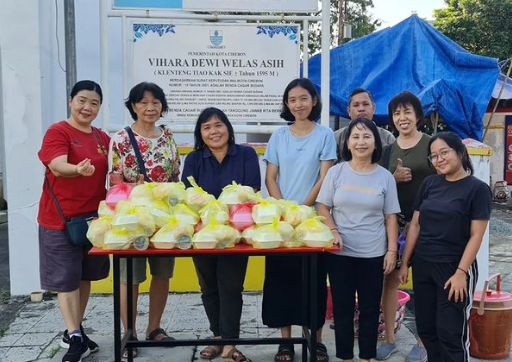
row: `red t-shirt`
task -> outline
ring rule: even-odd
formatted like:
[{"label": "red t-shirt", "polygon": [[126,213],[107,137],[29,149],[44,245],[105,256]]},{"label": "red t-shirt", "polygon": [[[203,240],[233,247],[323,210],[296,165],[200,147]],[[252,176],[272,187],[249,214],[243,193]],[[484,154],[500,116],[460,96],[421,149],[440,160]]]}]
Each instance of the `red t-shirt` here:
[{"label": "red t-shirt", "polygon": [[[46,175],[66,218],[89,213],[97,210],[99,202],[105,198],[106,192],[105,186],[108,167],[107,154],[110,138],[106,133],[94,127],[92,133],[86,133],[71,126],[65,121],[60,121],[50,126],[45,135],[38,156],[46,168]],[[69,178],[57,177],[49,170],[48,165],[54,158],[67,154],[67,163],[77,164],[86,158],[90,159],[95,168],[93,176],[80,176]],[[64,224],[48,188],[44,181],[43,188],[39,206],[38,223],[45,228],[63,230]]]}]

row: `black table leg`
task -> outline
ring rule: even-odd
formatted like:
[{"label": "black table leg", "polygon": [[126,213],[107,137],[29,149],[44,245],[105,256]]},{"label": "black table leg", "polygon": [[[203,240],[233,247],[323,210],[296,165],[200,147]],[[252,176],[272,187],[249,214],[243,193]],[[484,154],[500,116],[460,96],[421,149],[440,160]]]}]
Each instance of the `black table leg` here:
[{"label": "black table leg", "polygon": [[119,255],[113,255],[113,280],[114,320],[114,352],[115,362],[121,362],[121,330],[120,307],[120,270]]},{"label": "black table leg", "polygon": [[[133,324],[133,307],[134,309],[133,302],[133,259],[130,257],[126,257],[127,282],[127,330],[124,332],[129,336],[133,336],[133,331],[135,327]],[[128,362],[133,362],[133,349],[130,343],[130,339],[128,336],[127,346]]]},{"label": "black table leg", "polygon": [[309,285],[310,325],[310,339],[309,343],[310,351],[310,362],[316,362],[317,329],[318,299],[317,300],[318,292],[318,264],[317,266],[318,257],[317,253],[312,253],[309,257],[309,267],[310,271],[309,276],[310,276]]}]

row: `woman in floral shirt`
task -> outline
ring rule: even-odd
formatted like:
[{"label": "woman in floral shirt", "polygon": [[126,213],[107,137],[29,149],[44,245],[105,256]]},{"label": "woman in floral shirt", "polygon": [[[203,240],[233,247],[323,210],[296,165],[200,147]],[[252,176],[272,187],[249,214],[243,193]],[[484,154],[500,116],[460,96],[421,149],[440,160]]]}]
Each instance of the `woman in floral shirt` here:
[{"label": "woman in floral shirt", "polygon": [[[134,120],[133,124],[129,127],[133,133],[143,160],[147,176],[146,181],[161,182],[175,182],[179,181],[180,160],[176,144],[171,130],[164,126],[156,126],[156,122],[169,110],[163,90],[157,84],[144,82],[133,87],[125,104]],[[169,279],[173,276],[174,258],[148,258],[152,277],[149,294],[150,304],[149,320],[145,339],[152,340],[172,340],[160,326],[161,319],[168,296],[169,286]],[[119,130],[112,138],[110,146],[110,182],[111,186],[120,182],[137,183],[143,182],[145,178],[140,169],[127,129]],[[134,298],[133,325],[136,325],[137,303],[139,284],[146,280],[146,258],[138,258],[133,260],[133,294]],[[121,260],[121,317],[125,331],[127,326],[126,273],[126,264]],[[137,340],[137,334],[134,329],[130,339]],[[127,356],[127,352],[123,351],[123,356]],[[138,352],[134,348],[134,356]]]}]

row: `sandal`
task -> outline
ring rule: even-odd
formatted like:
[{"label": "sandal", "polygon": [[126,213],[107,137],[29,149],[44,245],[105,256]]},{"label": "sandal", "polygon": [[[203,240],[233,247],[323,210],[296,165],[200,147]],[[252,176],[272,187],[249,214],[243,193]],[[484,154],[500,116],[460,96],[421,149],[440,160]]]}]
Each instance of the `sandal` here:
[{"label": "sandal", "polygon": [[211,345],[206,347],[202,350],[201,351],[199,355],[203,359],[211,360],[214,359],[220,355],[222,351],[222,349],[220,345]]},{"label": "sandal", "polygon": [[290,362],[294,361],[294,356],[295,354],[294,349],[294,345],[280,344],[278,348],[278,351],[275,356],[274,359],[275,362]]},{"label": "sandal", "polygon": [[235,348],[233,348],[228,352],[227,356],[222,356],[224,362],[253,362],[245,356],[242,352]]},{"label": "sandal", "polygon": [[[150,341],[173,341],[176,339],[172,337],[167,335],[167,333],[162,328],[158,328],[154,330],[146,336],[146,340]],[[158,339],[156,338],[160,335],[163,335],[163,337]]]},{"label": "sandal", "polygon": [[328,362],[329,360],[329,358],[325,344],[318,342],[317,341],[316,352],[316,361],[319,362]]},{"label": "sandal", "polygon": [[[122,352],[122,357],[123,359],[127,359],[128,357],[128,349],[129,348],[125,347]],[[132,347],[132,352],[133,358],[137,357],[138,355],[138,351],[137,347]],[[131,336],[127,339],[130,341],[138,341],[137,337]]]}]

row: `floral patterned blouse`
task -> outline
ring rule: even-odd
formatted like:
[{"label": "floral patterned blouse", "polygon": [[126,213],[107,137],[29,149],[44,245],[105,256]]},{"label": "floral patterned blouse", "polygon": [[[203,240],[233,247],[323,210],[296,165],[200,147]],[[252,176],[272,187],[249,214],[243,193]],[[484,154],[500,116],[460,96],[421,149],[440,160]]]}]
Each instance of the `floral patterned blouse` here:
[{"label": "floral patterned blouse", "polygon": [[[172,132],[169,128],[162,126],[163,133],[157,138],[146,138],[134,132],[142,158],[144,161],[147,174],[149,179],[154,182],[175,182],[179,181],[180,166],[180,160],[177,146],[174,140]],[[124,128],[111,137],[109,154],[110,160],[110,172],[122,175],[125,182],[133,183],[137,181],[140,171],[136,157],[130,141],[129,135]]]}]

